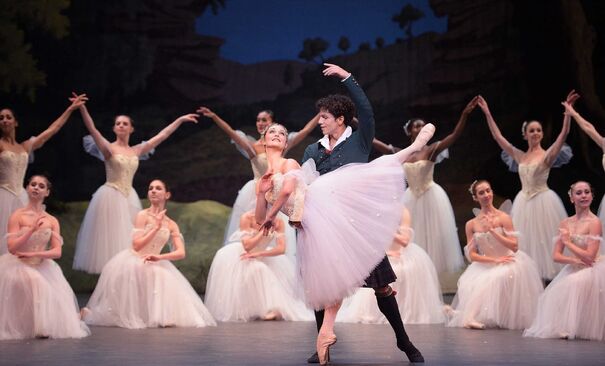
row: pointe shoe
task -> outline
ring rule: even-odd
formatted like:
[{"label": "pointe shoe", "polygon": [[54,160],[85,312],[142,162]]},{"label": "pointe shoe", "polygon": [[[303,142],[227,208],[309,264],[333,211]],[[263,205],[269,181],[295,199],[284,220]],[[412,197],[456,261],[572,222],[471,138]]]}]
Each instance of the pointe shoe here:
[{"label": "pointe shoe", "polygon": [[466,326],[463,327],[470,329],[483,330],[486,328],[485,324],[475,321],[471,321],[464,325]]},{"label": "pointe shoe", "polygon": [[337,338],[335,334],[320,333],[318,336],[316,345],[319,362],[320,365],[326,365],[329,360],[329,347],[337,342]]},{"label": "pointe shoe", "polygon": [[411,363],[424,363],[425,361],[423,355],[409,340],[403,344],[397,343],[398,348],[405,353]]},{"label": "pointe shoe", "polygon": [[432,137],[434,134],[436,129],[434,125],[430,123],[429,123],[422,127],[422,128],[418,135],[412,144],[415,148],[419,150],[428,143],[428,142]]},{"label": "pointe shoe", "polygon": [[279,312],[275,311],[270,311],[261,319],[265,321],[281,320],[281,315]]},{"label": "pointe shoe", "polygon": [[80,309],[80,320],[84,321],[84,320],[91,312],[89,308],[88,307],[84,307]]}]

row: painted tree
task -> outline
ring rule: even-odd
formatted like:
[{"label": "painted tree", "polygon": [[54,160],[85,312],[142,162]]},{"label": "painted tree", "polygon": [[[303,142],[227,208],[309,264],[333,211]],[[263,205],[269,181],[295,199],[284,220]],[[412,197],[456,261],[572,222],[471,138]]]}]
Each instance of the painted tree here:
[{"label": "painted tree", "polygon": [[323,53],[329,48],[329,43],[325,40],[319,37],[314,38],[308,38],[303,41],[303,48],[300,52],[298,57],[308,62],[314,61],[319,57],[321,63],[325,62],[324,61]]},{"label": "painted tree", "polygon": [[412,37],[412,24],[426,15],[419,9],[410,4],[406,4],[401,10],[399,14],[397,14],[392,17],[392,21],[396,22],[400,28],[404,30],[408,38]]},{"label": "painted tree", "polygon": [[337,45],[340,50],[344,53],[350,48],[350,42],[348,38],[344,36],[341,36]]}]

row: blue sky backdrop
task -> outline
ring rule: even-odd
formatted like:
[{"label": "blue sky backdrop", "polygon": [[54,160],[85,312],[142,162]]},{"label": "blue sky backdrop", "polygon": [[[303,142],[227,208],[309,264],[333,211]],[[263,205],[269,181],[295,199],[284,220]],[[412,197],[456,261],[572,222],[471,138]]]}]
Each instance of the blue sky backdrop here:
[{"label": "blue sky backdrop", "polygon": [[350,52],[356,51],[360,43],[369,42],[373,48],[377,37],[382,37],[387,45],[395,42],[398,37],[405,38],[404,31],[391,19],[393,15],[398,14],[404,5],[409,3],[425,12],[425,17],[413,24],[413,34],[417,35],[428,31],[445,32],[447,24],[446,17],[436,18],[428,4],[428,0],[233,0],[226,0],[226,5],[216,16],[209,10],[196,20],[197,33],[225,38],[225,43],[221,48],[221,57],[246,64],[272,60],[297,60],[305,38],[321,37],[329,42],[330,46],[324,55],[328,57],[340,53],[337,44],[341,36],[347,36],[351,43]]}]

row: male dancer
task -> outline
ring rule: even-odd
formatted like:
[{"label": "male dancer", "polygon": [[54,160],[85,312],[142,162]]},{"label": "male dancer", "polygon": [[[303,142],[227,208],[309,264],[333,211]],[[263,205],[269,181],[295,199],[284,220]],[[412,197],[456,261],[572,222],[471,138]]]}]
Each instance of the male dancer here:
[{"label": "male dancer", "polygon": [[[328,173],[344,165],[351,163],[367,162],[372,146],[372,141],[375,135],[375,125],[372,107],[364,92],[350,73],[336,65],[325,63],[324,76],[336,76],[340,78],[349,91],[351,98],[343,95],[330,95],[317,101],[316,105],[319,110],[319,124],[324,137],[306,148],[302,162],[312,158],[315,162],[316,167],[321,175]],[[389,284],[395,281],[396,277],[386,256],[371,273],[367,279],[364,287],[370,287],[374,289],[379,309],[385,316],[395,333],[397,341],[397,347],[405,353],[411,362],[425,362],[421,352],[412,344],[407,335],[400,315],[395,295]],[[316,324],[319,332],[323,322],[324,311],[315,311]],[[354,132],[349,125],[358,109],[358,129]],[[310,363],[320,363],[316,352],[306,361]]]}]

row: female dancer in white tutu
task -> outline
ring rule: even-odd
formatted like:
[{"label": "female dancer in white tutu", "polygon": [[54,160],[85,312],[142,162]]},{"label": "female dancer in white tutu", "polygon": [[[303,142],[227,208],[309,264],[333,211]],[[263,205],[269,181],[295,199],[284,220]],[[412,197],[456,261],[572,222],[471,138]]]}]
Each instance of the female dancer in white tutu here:
[{"label": "female dancer in white tutu", "polygon": [[[411,228],[412,219],[408,210],[404,207],[400,226],[387,253],[389,261],[398,279],[391,286],[395,294],[403,322],[407,324],[427,324],[444,322],[443,304],[439,281],[435,267],[427,253],[419,246],[412,242],[414,232]],[[374,290],[366,288],[360,288],[351,298],[344,302],[337,318],[338,322],[347,322],[371,324],[386,324],[387,320],[377,307]]]},{"label": "female dancer in white tutu", "polygon": [[30,178],[26,188],[29,201],[25,207],[17,209],[9,218],[7,241],[10,253],[0,256],[0,296],[3,300],[0,309],[0,339],[48,338],[82,338],[90,334],[88,327],[80,320],[78,307],[75,295],[66,280],[59,266],[52,260],[61,257],[63,241],[60,234],[60,226],[56,218],[45,212],[43,202],[50,192],[51,184],[45,176],[35,175]]},{"label": "female dancer in white tutu", "polygon": [[134,130],[132,119],[125,115],[118,115],[115,119],[113,130],[117,139],[112,143],[105,139],[96,128],[86,106],[81,106],[80,110],[85,124],[91,135],[84,138],[84,147],[87,152],[105,162],[106,178],[106,183],[95,192],[89,205],[78,233],[73,268],[91,273],[100,273],[107,261],[120,251],[130,247],[132,227],[135,216],[141,208],[139,197],[131,185],[140,160],[145,158],[156,147],[173,133],[184,122],[197,122],[198,114],[188,114],[178,118],[149,140],[134,146],[129,146],[129,138]]},{"label": "female dancer in white tutu", "polygon": [[580,181],[573,184],[569,192],[570,198],[575,208],[575,215],[563,220],[559,227],[560,234],[556,239],[553,260],[566,265],[550,284],[539,299],[537,315],[529,328],[524,332],[524,336],[547,338],[579,338],[604,341],[605,337],[605,263],[605,257],[599,255],[599,247],[602,242],[602,228],[600,220],[590,210],[592,199],[592,187],[586,182]]},{"label": "female dancer in white tutu", "polygon": [[[401,209],[404,190],[404,174],[400,165],[414,152],[423,147],[434,133],[434,127],[431,123],[425,126],[413,144],[398,153],[382,157],[370,163],[352,164],[316,178],[319,173],[315,171],[313,158],[301,167],[295,160],[282,158],[287,145],[287,130],[279,124],[273,124],[267,128],[262,138],[266,148],[270,170],[259,180],[257,191],[256,219],[268,234],[280,209],[288,215],[290,223],[300,228],[297,233],[297,271],[306,303],[315,309],[325,309],[324,319],[317,340],[317,350],[320,364],[326,364],[329,347],[337,341],[333,331],[335,319],[342,300],[363,284],[370,273],[384,258],[385,251],[390,245],[401,220]],[[322,110],[319,118],[333,120],[334,116]],[[407,350],[419,353],[407,339]],[[271,203],[271,209],[266,208]]]},{"label": "female dancer in white tutu", "polygon": [[211,265],[206,286],[205,303],[212,314],[218,321],[247,321],[257,319],[267,320],[282,319],[291,321],[312,320],[312,315],[303,302],[296,298],[294,294],[295,283],[294,264],[285,256],[286,244],[284,236],[284,223],[278,216],[273,224],[273,229],[266,237],[256,222],[253,211],[248,211],[240,218],[240,230],[233,234],[234,241],[220,249],[216,254]]},{"label": "female dancer in white tutu", "polygon": [[7,252],[6,241],[5,237],[8,220],[13,211],[27,204],[27,195],[23,188],[24,179],[28,162],[33,151],[43,146],[53,135],[57,133],[70,117],[73,111],[88,100],[84,94],[75,97],[71,104],[58,119],[53,122],[45,131],[20,143],[16,142],[16,130],[18,122],[11,109],[5,108],[0,110],[0,255]]},{"label": "female dancer in white tutu", "polygon": [[[265,151],[260,139],[247,135],[242,130],[235,130],[225,121],[219,116],[207,107],[200,107],[197,112],[211,119],[232,141],[244,157],[250,160],[253,173],[253,179],[249,181],[241,188],[235,201],[233,207],[224,235],[224,245],[236,240],[232,240],[231,236],[239,229],[240,217],[246,212],[253,209],[256,201],[255,188],[256,183],[259,178],[267,172],[267,159]],[[318,117],[316,114],[300,131],[290,133],[288,137],[289,141],[288,150],[295,147],[309,135],[317,125]],[[274,122],[274,113],[270,110],[261,110],[256,117],[256,128],[259,135],[261,135],[267,127]],[[285,227],[286,243],[286,248],[288,256],[293,257],[295,246],[295,233],[294,229],[290,227]],[[281,215],[281,219],[286,220],[285,216]]]},{"label": "female dancer in white tutu", "polygon": [[[464,129],[469,115],[476,106],[479,98],[475,97],[466,105],[454,130],[443,139],[426,146],[421,150],[413,154],[403,165],[409,187],[405,194],[404,204],[410,211],[413,218],[412,225],[415,235],[415,242],[428,253],[439,273],[446,272],[455,272],[461,269],[464,265],[453,209],[446,193],[441,187],[433,181],[434,165],[449,156],[447,150],[459,137]],[[413,143],[421,129],[426,123],[421,119],[413,119],[408,121],[404,127],[405,132]],[[393,153],[399,149],[375,139],[372,145],[383,153]]]},{"label": "female dancer in white tutu", "polygon": [[[163,181],[156,179],[149,184],[148,197],[152,207],[141,211],[137,214],[131,248],[123,250],[113,257],[104,267],[96,287],[83,313],[84,320],[90,325],[113,326],[133,329],[174,326],[181,327],[203,327],[216,325],[214,319],[188,281],[170,261],[179,260],[185,258],[185,246],[177,224],[165,215],[165,205],[171,194]],[[172,251],[161,254],[163,248],[170,238],[172,242]]]},{"label": "female dancer in white tutu", "polygon": [[[544,150],[541,145],[543,137],[542,125],[537,121],[524,122],[522,126],[522,134],[528,145],[528,150],[524,152],[512,145],[501,133],[483,97],[479,96],[478,103],[486,117],[488,126],[493,137],[504,152],[503,156],[511,171],[518,171],[521,182],[522,188],[514,200],[511,214],[515,228],[522,234],[519,240],[519,248],[526,252],[537,264],[542,278],[551,280],[562,267],[553,262],[551,257],[552,249],[551,239],[557,232],[558,223],[567,216],[566,212],[561,200],[556,193],[548,188],[547,181],[551,167],[561,166],[569,161],[572,156],[571,150],[568,146],[564,146],[564,142],[569,132],[570,124],[570,116],[565,114],[561,131],[556,140],[548,149]],[[568,94],[566,101],[572,105],[579,96],[573,91]]]},{"label": "female dancer in white tutu", "polygon": [[470,189],[473,199],[480,204],[481,210],[477,217],[468,221],[466,227],[467,245],[465,249],[471,263],[459,279],[457,293],[452,304],[454,309],[447,326],[483,329],[487,327],[497,327],[509,329],[523,329],[530,324],[535,314],[537,302],[543,288],[536,264],[530,257],[518,248],[518,235],[515,231],[510,216],[493,206],[493,193],[490,183],[484,180],[473,182]]},{"label": "female dancer in white tutu", "polygon": [[[565,106],[566,111],[577,123],[580,127],[598,146],[602,148],[603,152],[602,161],[603,168],[605,171],[605,137],[599,134],[594,126],[590,122],[585,119],[574,109],[572,104],[565,102],[563,104],[564,108]],[[605,195],[602,199],[598,209],[598,213],[597,214],[603,226],[603,230],[605,231]],[[603,252],[603,246],[601,246],[601,252]]]}]

